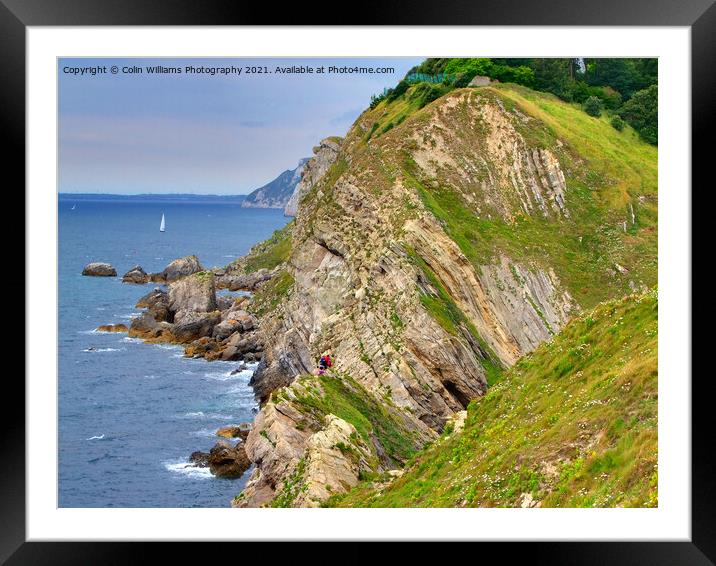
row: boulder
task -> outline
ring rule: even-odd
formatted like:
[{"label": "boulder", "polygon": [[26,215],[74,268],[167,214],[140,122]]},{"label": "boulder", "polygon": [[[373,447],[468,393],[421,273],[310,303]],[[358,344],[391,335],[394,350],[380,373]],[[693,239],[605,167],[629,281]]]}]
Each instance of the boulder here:
[{"label": "boulder", "polygon": [[149,275],[145,272],[141,266],[137,265],[131,269],[123,275],[122,280],[123,283],[140,284],[144,284],[149,283],[150,279]]},{"label": "boulder", "polygon": [[193,463],[198,467],[204,468],[209,466],[209,453],[198,451],[194,451],[190,456],[189,460]]},{"label": "boulder", "polygon": [[211,449],[208,459],[208,463],[211,471],[214,475],[222,477],[239,477],[250,467],[251,463],[247,455],[243,442],[240,442],[233,447],[229,444],[223,442],[219,442]]},{"label": "boulder", "polygon": [[238,426],[229,426],[221,428],[217,430],[216,435],[221,437],[230,439],[235,438],[240,438],[245,441],[251,429],[250,423],[243,423]]},{"label": "boulder", "polygon": [[184,355],[187,357],[195,357],[204,356],[207,360],[216,359],[219,355],[219,344],[214,340],[208,337],[202,337],[193,341],[186,346],[184,350]]},{"label": "boulder", "polygon": [[217,296],[216,299],[217,304],[217,308],[221,311],[226,311],[231,308],[234,304],[234,300],[230,297],[224,296]]},{"label": "boulder", "polygon": [[[235,333],[228,341],[224,350],[221,355],[222,360],[230,360],[243,358],[248,361],[247,354],[252,353],[254,354],[263,352],[263,346],[255,333],[244,335],[240,333]],[[251,356],[251,361],[256,360],[255,356]]]},{"label": "boulder", "polygon": [[112,332],[121,333],[128,332],[128,327],[124,324],[110,324],[108,325],[100,325],[96,330],[100,332]]},{"label": "boulder", "polygon": [[176,342],[183,343],[188,343],[203,337],[211,336],[213,329],[220,321],[220,315],[218,311],[212,312],[190,312],[183,315],[180,321],[174,323],[172,329],[172,333]]},{"label": "boulder", "polygon": [[139,308],[146,308],[153,318],[158,322],[166,321],[167,322],[173,322],[174,318],[174,314],[169,307],[169,297],[167,292],[157,287],[149,293],[140,298],[134,307]]},{"label": "boulder", "polygon": [[159,287],[155,287],[154,289],[139,299],[135,306],[137,308],[150,308],[160,302],[166,302],[168,305],[168,297],[166,292]]},{"label": "boulder", "polygon": [[159,282],[172,282],[192,274],[204,271],[196,255],[182,257],[169,263],[161,273],[151,275],[151,280]]},{"label": "boulder", "polygon": [[117,274],[116,270],[111,264],[103,262],[93,262],[86,265],[83,270],[82,273],[83,276],[88,276],[111,277],[116,276]]},{"label": "boulder", "polygon": [[203,313],[212,312],[217,310],[215,287],[213,274],[209,272],[200,272],[176,281],[169,286],[169,308],[174,314],[174,322],[179,322],[190,313]]},{"label": "boulder", "polygon": [[233,319],[230,319],[222,321],[213,328],[212,336],[218,341],[224,340],[233,334],[233,333],[241,330],[241,324],[237,321]]},{"label": "boulder", "polygon": [[150,340],[161,341],[172,341],[172,325],[167,322],[155,320],[150,312],[146,312],[141,315],[133,319],[128,332],[128,336]]}]

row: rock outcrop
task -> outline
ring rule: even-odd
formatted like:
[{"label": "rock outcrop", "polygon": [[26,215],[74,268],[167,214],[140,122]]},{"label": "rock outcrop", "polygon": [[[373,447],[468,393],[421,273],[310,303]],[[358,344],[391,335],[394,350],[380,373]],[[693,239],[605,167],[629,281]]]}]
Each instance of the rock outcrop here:
[{"label": "rock outcrop", "polygon": [[246,454],[245,450],[244,443],[240,441],[235,446],[222,442],[217,443],[211,450],[208,457],[208,464],[212,473],[217,476],[231,478],[240,476],[250,467],[251,463]]},{"label": "rock outcrop", "polygon": [[117,275],[116,269],[110,264],[105,262],[93,262],[88,264],[83,268],[82,275],[85,276],[108,277],[113,277]]},{"label": "rock outcrop", "polygon": [[340,148],[341,138],[334,137],[330,137],[322,140],[318,146],[313,149],[314,156],[308,160],[302,171],[300,180],[286,204],[284,210],[285,216],[296,216],[299,204],[301,199],[311,187],[315,185],[318,181],[327,171],[330,166],[335,162]]},{"label": "rock outcrop", "polygon": [[214,272],[200,271],[176,280],[168,285],[168,291],[158,287],[140,298],[135,307],[146,309],[141,315],[133,319],[129,331],[129,335],[153,342],[169,342],[185,345],[185,356],[198,356],[211,359],[254,361],[261,358],[263,343],[256,331],[257,325],[256,318],[244,309],[251,300],[246,297],[217,299]]},{"label": "rock outcrop", "polygon": [[123,275],[122,280],[123,283],[140,284],[145,284],[150,282],[150,275],[146,273],[142,267],[137,265],[131,269]]},{"label": "rock outcrop", "polygon": [[154,282],[163,283],[169,283],[177,280],[192,274],[205,271],[204,269],[196,256],[192,255],[177,259],[168,264],[162,272],[158,273],[154,273],[150,275],[150,280]]},{"label": "rock outcrop", "polygon": [[234,445],[224,440],[216,443],[208,453],[199,451],[193,452],[188,460],[199,467],[208,467],[213,474],[219,477],[230,478],[236,478],[241,476],[250,467],[251,463],[246,455],[243,440]]}]

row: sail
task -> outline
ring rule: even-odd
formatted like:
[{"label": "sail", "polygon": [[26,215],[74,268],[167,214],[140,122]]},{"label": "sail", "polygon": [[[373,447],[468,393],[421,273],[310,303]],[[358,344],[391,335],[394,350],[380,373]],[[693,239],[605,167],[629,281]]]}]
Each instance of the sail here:
[{"label": "sail", "polygon": [[165,230],[165,218],[163,213],[162,216],[160,226],[160,232],[164,232]]}]

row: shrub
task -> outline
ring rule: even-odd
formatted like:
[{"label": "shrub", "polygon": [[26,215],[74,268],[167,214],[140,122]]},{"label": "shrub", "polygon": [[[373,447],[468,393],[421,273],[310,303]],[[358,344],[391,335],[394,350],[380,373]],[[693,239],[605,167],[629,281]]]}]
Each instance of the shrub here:
[{"label": "shrub", "polygon": [[623,130],[626,124],[620,116],[616,115],[611,119],[611,124],[616,130],[621,131]]},{"label": "shrub", "polygon": [[584,111],[589,115],[595,117],[599,117],[603,108],[602,102],[598,97],[594,96],[589,96],[584,103],[583,106]]}]

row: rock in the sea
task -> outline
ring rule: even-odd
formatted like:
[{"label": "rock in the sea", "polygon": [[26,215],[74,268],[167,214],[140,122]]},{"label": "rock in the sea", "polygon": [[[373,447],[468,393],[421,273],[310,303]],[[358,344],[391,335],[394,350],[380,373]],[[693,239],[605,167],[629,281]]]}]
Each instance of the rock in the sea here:
[{"label": "rock in the sea", "polygon": [[171,341],[171,324],[163,321],[159,322],[152,316],[151,312],[146,312],[141,315],[133,319],[128,332],[129,337],[135,337],[150,340],[164,340]]},{"label": "rock in the sea", "polygon": [[192,274],[204,271],[203,267],[196,256],[193,255],[180,258],[173,261],[160,273],[151,275],[151,280],[157,282],[172,282]]},{"label": "rock in the sea", "polygon": [[110,324],[108,325],[100,325],[96,330],[100,332],[114,332],[119,333],[128,332],[128,327],[124,324]]},{"label": "rock in the sea", "polygon": [[166,321],[167,322],[173,322],[174,318],[173,312],[169,309],[169,297],[167,292],[157,287],[149,293],[140,298],[134,307],[139,308],[146,308],[153,318],[158,322]]},{"label": "rock in the sea", "polygon": [[243,423],[238,426],[231,426],[223,427],[217,430],[216,435],[225,438],[240,438],[245,441],[251,429],[251,423]]},{"label": "rock in the sea", "polygon": [[208,459],[208,463],[211,471],[214,475],[222,477],[239,477],[250,467],[251,463],[246,454],[244,443],[240,442],[233,447],[228,442],[219,442],[211,449]]},{"label": "rock in the sea", "polygon": [[86,265],[83,270],[81,275],[88,276],[112,277],[117,275],[116,269],[112,265],[108,263],[102,262],[93,262]]},{"label": "rock in the sea", "polygon": [[181,322],[184,317],[190,313],[204,313],[217,311],[214,275],[210,272],[200,272],[174,282],[169,287],[169,308],[174,314],[175,322]]},{"label": "rock in the sea", "polygon": [[190,456],[189,460],[193,463],[198,467],[209,467],[209,453],[198,451],[194,451]]},{"label": "rock in the sea", "polygon": [[123,283],[141,284],[147,284],[150,280],[150,276],[145,272],[141,266],[137,265],[131,269],[123,275],[122,280]]}]

